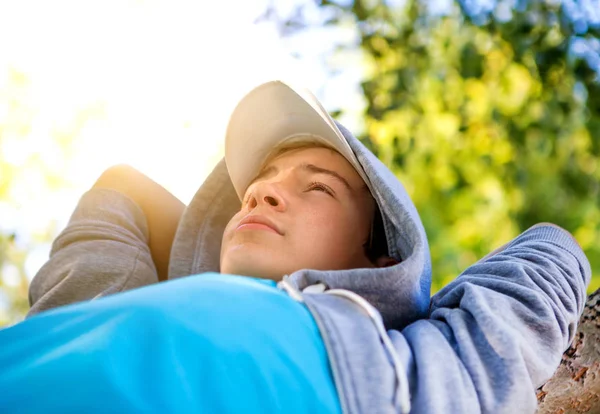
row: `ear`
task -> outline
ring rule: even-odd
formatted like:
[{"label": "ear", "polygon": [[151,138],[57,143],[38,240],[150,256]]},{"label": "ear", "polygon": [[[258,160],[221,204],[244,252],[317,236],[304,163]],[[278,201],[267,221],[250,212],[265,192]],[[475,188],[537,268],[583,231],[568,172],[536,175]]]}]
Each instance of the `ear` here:
[{"label": "ear", "polygon": [[393,258],[388,256],[379,256],[375,261],[375,267],[381,268],[384,267],[389,267],[398,264],[399,262]]}]

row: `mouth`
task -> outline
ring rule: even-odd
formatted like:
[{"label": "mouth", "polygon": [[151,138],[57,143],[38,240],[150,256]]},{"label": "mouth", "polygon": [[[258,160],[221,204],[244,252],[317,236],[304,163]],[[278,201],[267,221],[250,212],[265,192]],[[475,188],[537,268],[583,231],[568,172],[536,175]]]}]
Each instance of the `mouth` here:
[{"label": "mouth", "polygon": [[251,215],[243,218],[239,223],[235,231],[259,230],[272,232],[283,236],[283,233],[276,224],[267,218],[263,216],[257,215]]}]

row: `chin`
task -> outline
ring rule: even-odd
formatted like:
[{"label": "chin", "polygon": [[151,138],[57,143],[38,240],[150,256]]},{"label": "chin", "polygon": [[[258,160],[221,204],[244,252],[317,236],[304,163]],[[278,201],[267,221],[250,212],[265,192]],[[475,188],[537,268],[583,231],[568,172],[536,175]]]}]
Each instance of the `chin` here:
[{"label": "chin", "polygon": [[277,257],[282,257],[281,253],[277,253],[258,246],[238,246],[225,252],[222,258],[221,271],[223,273],[274,280],[277,281],[281,280],[286,271],[279,271],[274,260]]}]

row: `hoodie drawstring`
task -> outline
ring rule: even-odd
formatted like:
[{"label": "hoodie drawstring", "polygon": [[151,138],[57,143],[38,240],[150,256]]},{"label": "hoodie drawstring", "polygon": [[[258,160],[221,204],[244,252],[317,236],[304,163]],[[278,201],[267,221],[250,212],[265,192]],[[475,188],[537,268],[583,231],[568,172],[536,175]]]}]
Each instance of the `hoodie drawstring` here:
[{"label": "hoodie drawstring", "polygon": [[394,405],[399,406],[402,414],[408,414],[411,408],[410,399],[410,395],[407,382],[402,375],[403,368],[398,356],[385,329],[381,316],[372,305],[359,295],[351,291],[340,289],[332,289],[324,292],[325,294],[329,294],[346,298],[352,301],[364,309],[374,324],[388,356],[392,363],[397,382],[396,393],[394,400]]},{"label": "hoodie drawstring", "polygon": [[410,395],[407,382],[402,375],[403,368],[398,356],[385,329],[381,316],[373,306],[358,294],[344,289],[333,289],[327,290],[327,286],[322,283],[311,285],[303,289],[302,292],[296,287],[294,283],[290,282],[289,278],[286,274],[277,286],[286,291],[293,299],[299,302],[304,302],[302,293],[321,294],[328,294],[346,298],[358,305],[366,312],[370,319],[374,324],[388,356],[392,363],[397,383],[396,392],[394,398],[394,405],[399,406],[403,414],[408,414],[411,408],[410,399]]}]

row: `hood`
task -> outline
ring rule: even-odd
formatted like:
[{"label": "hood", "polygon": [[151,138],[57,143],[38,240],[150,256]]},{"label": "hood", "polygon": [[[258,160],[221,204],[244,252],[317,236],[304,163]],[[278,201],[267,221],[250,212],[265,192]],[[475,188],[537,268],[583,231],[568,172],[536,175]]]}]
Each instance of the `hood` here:
[{"label": "hood", "polygon": [[[430,253],[425,232],[417,211],[401,183],[368,149],[345,128],[337,122],[337,125],[349,144],[370,180],[373,188],[373,195],[381,212],[390,256],[401,261],[397,264],[386,268],[371,268],[333,271],[301,270],[289,275],[289,280],[300,290],[317,283],[324,283],[329,288],[350,290],[363,297],[381,313],[385,327],[399,329],[415,320],[428,316],[430,297],[431,269]],[[201,186],[184,212],[173,242],[169,272],[170,279],[206,272],[219,272],[221,240],[225,227],[233,215],[239,211],[241,205],[228,173],[225,161],[221,160]]]}]

